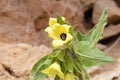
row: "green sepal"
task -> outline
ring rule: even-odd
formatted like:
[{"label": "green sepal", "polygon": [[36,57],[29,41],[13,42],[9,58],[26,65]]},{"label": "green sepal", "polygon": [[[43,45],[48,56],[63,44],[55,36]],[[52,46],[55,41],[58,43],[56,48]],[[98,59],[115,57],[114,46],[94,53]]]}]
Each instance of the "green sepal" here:
[{"label": "green sepal", "polygon": [[80,66],[81,70],[81,72],[82,80],[90,80],[90,76],[84,68],[81,67],[83,66]]},{"label": "green sepal", "polygon": [[69,30],[69,33],[74,36],[74,30],[72,25]]},{"label": "green sepal", "polygon": [[[75,66],[74,69],[74,73],[76,76],[76,77],[80,78],[75,80],[90,80],[90,76],[89,75],[86,71],[82,65],[81,60],[78,54],[76,54],[76,57],[74,61]],[[77,67],[77,71],[76,69]]]},{"label": "green sepal", "polygon": [[71,73],[73,72],[74,65],[73,61],[72,56],[69,50],[67,48],[66,52],[65,57],[64,55],[65,60],[64,64],[65,70]]},{"label": "green sepal", "polygon": [[79,76],[75,76],[75,80],[79,80]]},{"label": "green sepal", "polygon": [[58,15],[56,16],[57,20],[57,23],[62,24],[60,25],[66,24],[70,24],[68,22],[64,21],[60,15]]},{"label": "green sepal", "polygon": [[56,75],[54,79],[55,80],[60,80],[60,77]]},{"label": "green sepal", "polygon": [[76,37],[77,41],[84,41],[85,39],[85,37],[79,32],[78,31]]},{"label": "green sepal", "polygon": [[47,57],[58,60],[64,62],[64,60],[65,50],[61,49],[57,49],[53,51],[50,56]]}]

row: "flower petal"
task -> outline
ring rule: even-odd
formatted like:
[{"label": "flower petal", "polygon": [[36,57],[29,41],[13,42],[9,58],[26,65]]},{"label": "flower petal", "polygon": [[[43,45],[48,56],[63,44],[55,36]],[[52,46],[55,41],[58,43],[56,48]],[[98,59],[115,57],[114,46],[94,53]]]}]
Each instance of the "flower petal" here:
[{"label": "flower petal", "polygon": [[61,47],[64,43],[64,41],[60,40],[54,40],[52,41],[52,45],[54,48],[58,48]]},{"label": "flower petal", "polygon": [[52,31],[52,28],[48,27],[44,30],[47,32]]},{"label": "flower petal", "polygon": [[72,40],[73,38],[73,36],[69,33],[67,33],[67,37],[65,41],[63,42],[66,43]]},{"label": "flower petal", "polygon": [[65,17],[62,17],[62,20],[65,21]]},{"label": "flower petal", "polygon": [[66,77],[62,80],[75,80],[74,74],[72,73],[68,73],[64,76]]},{"label": "flower petal", "polygon": [[[60,23],[57,23],[57,19],[55,18],[50,18],[49,21],[49,27],[53,27],[53,25],[58,24]],[[63,21],[65,21],[65,19],[66,18],[62,17]]]},{"label": "flower petal", "polygon": [[63,26],[61,27],[65,29],[64,30],[68,33],[71,26],[67,25],[68,24],[64,24],[60,26]]},{"label": "flower petal", "polygon": [[50,18],[49,21],[49,27],[51,27],[55,24],[57,24],[57,19],[55,18]]},{"label": "flower petal", "polygon": [[70,27],[69,25],[63,25],[57,24],[59,25],[54,25],[54,32],[58,35],[55,35],[60,37],[60,34],[65,33],[66,35],[69,31]]},{"label": "flower petal", "polygon": [[57,75],[61,78],[63,79],[64,77],[64,75],[62,71],[61,72],[61,68],[60,65],[56,62],[51,65],[51,66],[44,70],[42,72],[46,74],[50,77],[52,77],[56,75]]},{"label": "flower petal", "polygon": [[52,28],[50,27],[48,27],[44,30],[47,32],[48,32],[49,37],[53,39],[56,39],[56,36],[55,36]]}]

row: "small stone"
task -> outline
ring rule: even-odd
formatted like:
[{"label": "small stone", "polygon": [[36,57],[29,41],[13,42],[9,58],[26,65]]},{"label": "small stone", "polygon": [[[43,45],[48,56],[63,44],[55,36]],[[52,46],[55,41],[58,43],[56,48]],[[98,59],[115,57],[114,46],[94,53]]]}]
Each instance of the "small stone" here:
[{"label": "small stone", "polygon": [[119,8],[113,0],[96,0],[94,7],[93,16],[93,17],[92,21],[96,24],[98,21],[98,20],[100,17],[104,9],[107,8],[108,10],[108,23],[119,23],[120,21],[120,9]]}]

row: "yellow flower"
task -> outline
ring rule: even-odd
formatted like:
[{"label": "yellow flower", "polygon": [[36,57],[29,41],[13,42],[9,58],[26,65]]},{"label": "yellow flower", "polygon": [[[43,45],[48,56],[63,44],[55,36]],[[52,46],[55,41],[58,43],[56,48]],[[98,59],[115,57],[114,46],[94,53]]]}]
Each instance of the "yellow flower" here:
[{"label": "yellow flower", "polygon": [[63,80],[75,80],[74,74],[72,73],[67,73],[64,78]]},{"label": "yellow flower", "polygon": [[49,25],[50,26],[46,28],[45,31],[48,32],[49,37],[53,39],[52,45],[54,48],[58,48],[62,46],[63,44],[67,43],[73,39],[73,37],[69,32],[69,30],[71,26],[66,24],[61,25],[58,23],[57,22],[56,18],[50,18]]},{"label": "yellow flower", "polygon": [[46,74],[50,77],[52,77],[56,75],[58,75],[62,80],[64,77],[64,75],[62,71],[61,72],[61,68],[60,65],[56,62],[54,63],[50,66],[44,70],[42,72]]}]

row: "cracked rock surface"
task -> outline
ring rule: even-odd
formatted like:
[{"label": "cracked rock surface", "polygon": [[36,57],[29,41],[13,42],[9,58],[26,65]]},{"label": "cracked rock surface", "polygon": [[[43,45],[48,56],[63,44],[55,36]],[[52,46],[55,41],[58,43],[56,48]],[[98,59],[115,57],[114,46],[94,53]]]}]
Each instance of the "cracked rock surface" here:
[{"label": "cracked rock surface", "polygon": [[43,45],[39,46],[32,46],[27,44],[19,43],[20,44],[15,44],[11,45],[7,44],[1,44],[0,47],[0,65],[1,63],[0,68],[0,80],[21,80],[23,77],[23,79],[28,77],[28,76],[30,72],[32,67],[36,62],[38,60],[46,54],[50,52],[50,49]]}]

